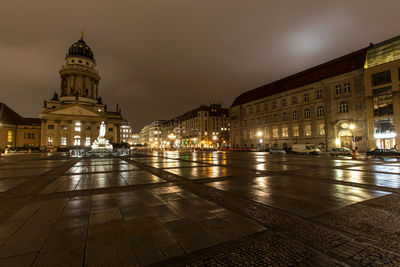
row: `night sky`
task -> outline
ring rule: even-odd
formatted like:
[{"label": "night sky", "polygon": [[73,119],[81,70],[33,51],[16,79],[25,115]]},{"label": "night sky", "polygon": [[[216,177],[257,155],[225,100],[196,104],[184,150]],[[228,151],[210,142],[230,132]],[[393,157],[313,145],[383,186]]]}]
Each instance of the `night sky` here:
[{"label": "night sky", "polygon": [[122,108],[123,115],[132,122],[134,130],[138,131],[146,124],[159,119],[168,119],[210,102],[220,102],[227,107],[231,105],[235,97],[246,91],[367,46],[371,42],[376,43],[400,34],[400,0],[302,1],[233,0],[134,0],[130,1],[104,0],[89,1],[19,0],[1,0],[0,19],[0,102],[4,102],[23,116],[38,117],[44,99],[49,99],[60,86],[59,72],[68,48],[80,38],[80,31],[84,30],[85,40],[94,52],[101,78],[99,91],[110,111],[119,103]]}]

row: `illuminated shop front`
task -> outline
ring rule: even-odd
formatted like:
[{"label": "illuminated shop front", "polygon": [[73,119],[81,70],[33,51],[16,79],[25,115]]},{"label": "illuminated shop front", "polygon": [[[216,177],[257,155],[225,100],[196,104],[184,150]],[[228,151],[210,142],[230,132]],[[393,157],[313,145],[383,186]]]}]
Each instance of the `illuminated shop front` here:
[{"label": "illuminated shop front", "polygon": [[375,131],[374,135],[375,143],[377,148],[394,148],[396,145],[395,141],[396,133],[394,127],[393,118],[389,118],[387,119],[383,119],[375,120],[374,124],[375,126]]}]

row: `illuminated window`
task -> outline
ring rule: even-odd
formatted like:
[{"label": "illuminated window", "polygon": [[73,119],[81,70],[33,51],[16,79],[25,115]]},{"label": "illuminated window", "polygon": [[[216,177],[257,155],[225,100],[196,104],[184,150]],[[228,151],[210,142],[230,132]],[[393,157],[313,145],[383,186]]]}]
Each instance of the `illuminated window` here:
[{"label": "illuminated window", "polygon": [[67,130],[67,125],[61,125],[61,130]]},{"label": "illuminated window", "polygon": [[62,146],[66,146],[67,144],[67,138],[65,137],[61,137],[61,144]]},{"label": "illuminated window", "polygon": [[287,127],[283,127],[282,130],[282,137],[288,137],[288,128]]},{"label": "illuminated window", "polygon": [[320,135],[325,135],[325,124],[319,124],[318,126],[319,130],[318,131]]},{"label": "illuminated window", "polygon": [[52,146],[53,144],[53,137],[48,137],[48,146]]},{"label": "illuminated window", "polygon": [[91,142],[91,138],[90,137],[86,137],[85,142],[85,146],[90,146]]},{"label": "illuminated window", "polygon": [[81,142],[81,140],[80,136],[75,136],[74,139],[74,146],[80,146]]},{"label": "illuminated window", "polygon": [[293,136],[297,137],[298,135],[299,137],[299,127],[297,126],[293,126],[292,130],[293,132]]},{"label": "illuminated window", "polygon": [[307,136],[311,136],[312,132],[311,127],[311,125],[305,125],[304,130],[304,135]]},{"label": "illuminated window", "polygon": [[278,128],[273,128],[273,138],[278,138],[279,135]]},{"label": "illuminated window", "polygon": [[76,122],[75,125],[75,130],[76,132],[80,132],[81,130],[81,123],[80,122]]},{"label": "illuminated window", "polygon": [[13,134],[11,130],[10,129],[7,133],[7,142],[12,142],[13,140]]}]

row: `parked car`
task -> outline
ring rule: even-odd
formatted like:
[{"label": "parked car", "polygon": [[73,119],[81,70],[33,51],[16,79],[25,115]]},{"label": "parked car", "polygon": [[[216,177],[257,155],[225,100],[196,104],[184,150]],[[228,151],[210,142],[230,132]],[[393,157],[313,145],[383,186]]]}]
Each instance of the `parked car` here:
[{"label": "parked car", "polygon": [[312,144],[293,144],[292,147],[292,152],[294,152],[296,154],[307,154],[314,155],[318,155],[322,152],[319,149],[319,148]]},{"label": "parked car", "polygon": [[286,154],[286,151],[282,149],[276,148],[271,148],[273,149],[269,149],[269,153],[272,154],[282,154],[280,155]]},{"label": "parked car", "polygon": [[352,152],[351,149],[350,149],[346,147],[341,147],[339,148],[333,148],[330,153],[330,156],[346,156],[350,157],[352,156]]},{"label": "parked car", "polygon": [[396,157],[399,161],[400,157],[400,152],[393,149],[374,149],[376,150],[369,151],[367,152],[366,157],[382,158],[383,159],[385,157]]}]

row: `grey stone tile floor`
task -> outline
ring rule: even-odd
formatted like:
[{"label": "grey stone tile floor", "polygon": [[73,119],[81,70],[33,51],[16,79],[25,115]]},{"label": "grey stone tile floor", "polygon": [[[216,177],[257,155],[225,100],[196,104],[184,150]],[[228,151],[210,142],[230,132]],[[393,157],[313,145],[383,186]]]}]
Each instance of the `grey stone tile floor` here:
[{"label": "grey stone tile floor", "polygon": [[400,164],[392,161],[356,161],[345,158],[330,158],[326,155],[318,156],[280,156],[261,153],[197,152],[191,153],[165,152],[146,153],[120,158],[70,159],[60,154],[11,155],[0,158],[0,224],[0,266],[92,266],[195,265],[282,265],[324,266],[347,265],[400,265],[400,237],[399,180]]}]

